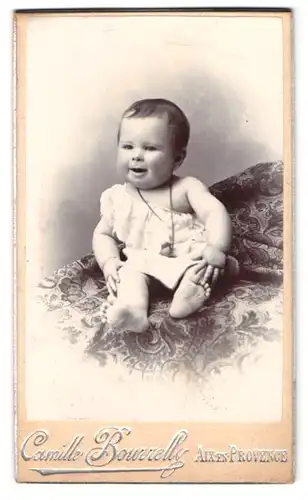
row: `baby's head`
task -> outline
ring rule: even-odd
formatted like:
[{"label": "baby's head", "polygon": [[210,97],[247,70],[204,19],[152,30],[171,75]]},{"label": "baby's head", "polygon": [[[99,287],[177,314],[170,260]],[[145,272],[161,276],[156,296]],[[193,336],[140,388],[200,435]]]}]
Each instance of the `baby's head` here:
[{"label": "baby's head", "polygon": [[146,99],[133,103],[123,114],[118,133],[118,167],[120,171],[124,175],[126,180],[141,189],[152,189],[164,184],[171,178],[174,170],[180,166],[186,155],[186,149],[189,138],[190,128],[187,118],[178,106],[166,99]]}]

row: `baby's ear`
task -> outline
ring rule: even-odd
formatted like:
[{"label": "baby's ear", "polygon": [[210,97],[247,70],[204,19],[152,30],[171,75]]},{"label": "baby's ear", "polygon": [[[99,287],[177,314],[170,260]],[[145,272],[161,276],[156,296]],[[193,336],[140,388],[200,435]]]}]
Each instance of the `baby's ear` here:
[{"label": "baby's ear", "polygon": [[176,169],[180,167],[184,160],[186,156],[186,150],[184,147],[180,152],[176,153],[175,157],[174,168]]}]

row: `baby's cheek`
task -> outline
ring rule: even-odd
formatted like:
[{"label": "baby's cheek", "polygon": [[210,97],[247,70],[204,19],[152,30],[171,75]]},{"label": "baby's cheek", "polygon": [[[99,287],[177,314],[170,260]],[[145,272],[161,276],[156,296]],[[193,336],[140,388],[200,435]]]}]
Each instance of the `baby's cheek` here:
[{"label": "baby's cheek", "polygon": [[160,161],[161,157],[161,155],[156,151],[147,151],[145,154],[145,158],[148,162],[152,162],[155,163]]},{"label": "baby's cheek", "polygon": [[119,153],[118,157],[118,161],[119,163],[123,163],[127,158],[128,157],[127,153],[122,151],[123,152]]}]

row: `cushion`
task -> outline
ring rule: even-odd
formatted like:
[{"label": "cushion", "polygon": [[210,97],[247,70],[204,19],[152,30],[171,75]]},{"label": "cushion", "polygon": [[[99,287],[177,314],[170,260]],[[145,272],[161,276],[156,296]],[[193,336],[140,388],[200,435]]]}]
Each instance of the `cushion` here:
[{"label": "cushion", "polygon": [[224,203],[231,217],[233,229],[233,238],[231,252],[239,261],[242,269],[262,274],[282,276],[283,270],[283,162],[259,164],[212,186],[211,190],[214,195]]},{"label": "cushion", "polygon": [[168,313],[171,297],[170,292],[160,287],[152,290],[152,299],[149,313],[151,326],[147,332],[140,334],[129,332],[117,334],[111,329],[101,325],[99,312],[102,300],[107,298],[107,288],[102,274],[95,261],[93,254],[87,255],[59,269],[39,284],[36,295],[44,312],[54,319],[51,335],[60,335],[67,343],[85,345],[85,353],[105,368],[110,363],[122,363],[128,371],[139,372],[143,375],[157,373],[185,374],[189,378],[203,383],[211,374],[231,365],[240,369],[247,356],[253,353],[252,347],[260,341],[270,342],[282,338],[282,284],[283,268],[282,257],[283,229],[282,222],[283,166],[282,162],[259,164],[212,186],[211,190],[226,206],[232,219],[234,233],[231,252],[240,262],[241,274],[237,282],[217,289],[203,309],[190,317],[182,320],[173,320]]}]

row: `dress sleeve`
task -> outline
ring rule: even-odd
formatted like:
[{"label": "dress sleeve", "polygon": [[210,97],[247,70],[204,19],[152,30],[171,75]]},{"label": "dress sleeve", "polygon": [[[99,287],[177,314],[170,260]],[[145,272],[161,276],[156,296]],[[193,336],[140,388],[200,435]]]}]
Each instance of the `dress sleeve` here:
[{"label": "dress sleeve", "polygon": [[108,225],[112,228],[113,227],[114,215],[114,206],[112,198],[113,190],[113,188],[108,188],[108,189],[104,191],[101,195],[100,200],[100,217],[104,219]]}]

